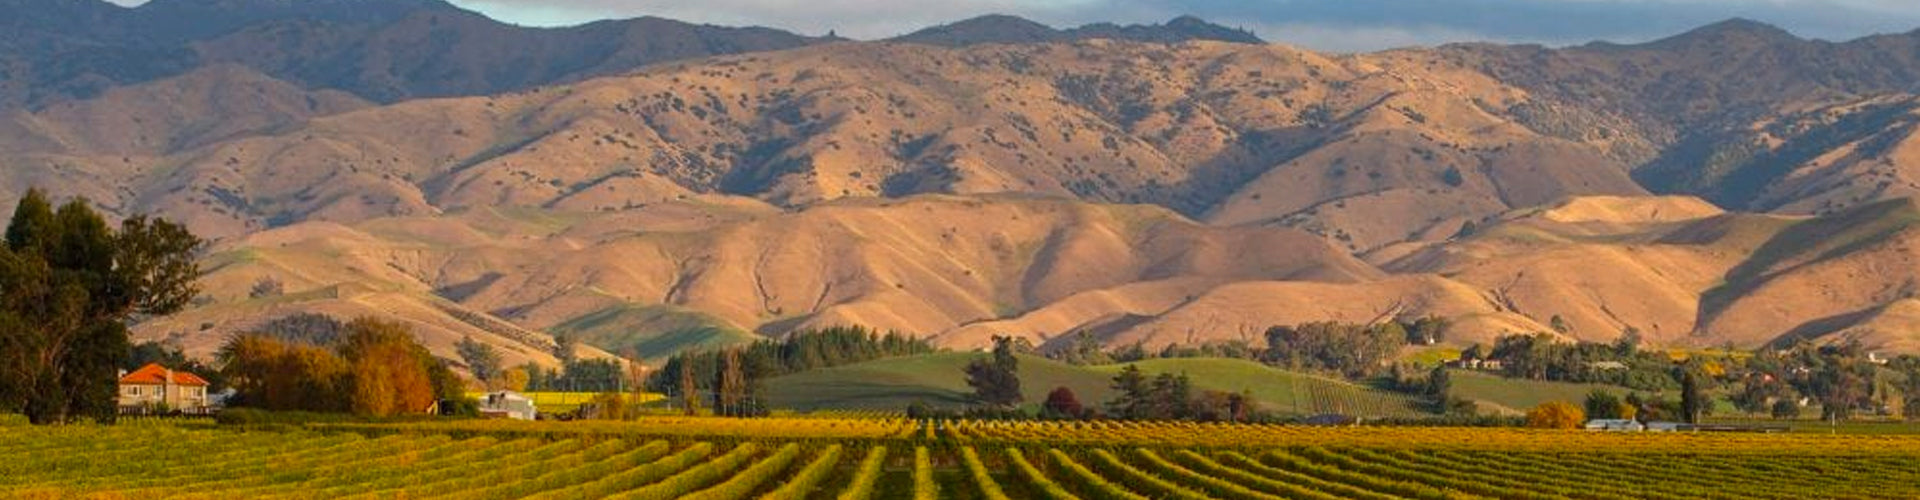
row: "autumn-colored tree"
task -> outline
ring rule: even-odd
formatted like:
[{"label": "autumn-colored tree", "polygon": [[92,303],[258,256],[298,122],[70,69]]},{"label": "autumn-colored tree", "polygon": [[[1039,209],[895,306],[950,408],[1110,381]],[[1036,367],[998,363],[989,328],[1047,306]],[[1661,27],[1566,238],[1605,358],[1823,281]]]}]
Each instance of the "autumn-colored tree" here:
[{"label": "autumn-colored tree", "polygon": [[505,371],[502,375],[500,386],[507,390],[514,391],[526,391],[528,387],[530,376],[527,370],[523,368],[516,367]]},{"label": "autumn-colored tree", "polygon": [[411,332],[404,324],[361,317],[349,323],[341,344],[338,349],[342,357],[351,361],[353,390],[351,409],[356,414],[382,416],[422,412],[431,407],[435,399],[433,384],[428,375],[426,363],[434,361],[413,339]]},{"label": "autumn-colored tree", "polygon": [[384,416],[428,411],[437,400],[457,397],[461,383],[444,364],[416,342],[409,328],[401,323],[362,317],[347,324],[333,347],[281,340],[270,334],[245,334],[234,337],[219,351],[225,373],[239,392],[236,404],[275,410],[299,410],[329,412],[351,411],[358,414]]},{"label": "autumn-colored tree", "polygon": [[1068,387],[1060,386],[1049,392],[1045,401],[1042,406],[1042,416],[1047,418],[1064,419],[1076,419],[1083,418],[1086,412],[1084,406],[1078,399],[1076,394]]},{"label": "autumn-colored tree", "polygon": [[349,385],[352,367],[335,353],[325,348],[301,343],[284,341],[266,334],[242,334],[231,339],[220,349],[219,358],[224,366],[222,371],[238,394],[229,404],[275,410],[299,410],[329,412],[347,411],[350,407]]},{"label": "autumn-colored tree", "polygon": [[1579,407],[1573,404],[1561,401],[1553,401],[1537,405],[1527,413],[1526,419],[1528,427],[1550,429],[1573,429],[1581,427],[1585,421],[1584,411]]}]

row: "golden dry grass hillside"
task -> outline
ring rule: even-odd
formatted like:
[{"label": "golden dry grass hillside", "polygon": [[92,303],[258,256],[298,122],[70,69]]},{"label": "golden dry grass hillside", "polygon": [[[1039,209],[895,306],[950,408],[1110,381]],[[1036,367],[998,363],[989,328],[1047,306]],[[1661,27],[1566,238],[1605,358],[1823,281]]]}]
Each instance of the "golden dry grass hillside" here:
[{"label": "golden dry grass hillside", "polygon": [[[488,336],[538,347],[547,331],[578,333],[606,350],[655,357],[664,349],[712,339],[675,337],[773,335],[816,326],[857,325],[931,335],[975,322],[1015,316],[1086,292],[1174,279],[1202,286],[1245,280],[1355,283],[1379,279],[1383,273],[1311,235],[1286,228],[1206,226],[1151,205],[1095,205],[1065,200],[1008,196],[974,197],[924,196],[898,200],[847,199],[788,213],[747,198],[700,198],[617,212],[475,208],[445,215],[372,219],[351,225],[312,221],[220,243],[208,260],[207,304],[181,315],[140,326],[142,336],[238,331],[291,311],[382,311],[435,325],[436,346],[448,346],[468,331],[503,329]],[[257,294],[255,283],[279,283],[278,293]]]},{"label": "golden dry grass hillside", "polygon": [[[1749,23],[1730,23],[1647,44],[1541,48],[1474,44],[1337,56],[1254,42],[1147,43],[1054,34],[1037,43],[846,42],[636,66],[622,63],[524,91],[381,103],[287,76],[296,59],[218,65],[0,116],[0,196],[37,186],[92,199],[114,214],[159,213],[214,239],[202,306],[137,327],[143,338],[177,337],[204,353],[224,335],[294,311],[400,316],[418,325],[438,353],[469,334],[539,363],[554,333],[578,335],[604,350],[647,356],[830,325],[857,324],[933,337],[943,345],[972,348],[1001,333],[1043,342],[1082,330],[1119,345],[1255,339],[1271,325],[1326,320],[1363,322],[1439,314],[1456,320],[1455,342],[1484,342],[1504,333],[1560,329],[1565,337],[1607,341],[1630,329],[1668,346],[1760,345],[1792,338],[1858,338],[1883,348],[1914,348],[1913,194],[1920,193],[1920,105],[1895,69],[1914,67],[1902,36],[1823,45]],[[279,293],[252,293],[259,283],[279,283]]]}]

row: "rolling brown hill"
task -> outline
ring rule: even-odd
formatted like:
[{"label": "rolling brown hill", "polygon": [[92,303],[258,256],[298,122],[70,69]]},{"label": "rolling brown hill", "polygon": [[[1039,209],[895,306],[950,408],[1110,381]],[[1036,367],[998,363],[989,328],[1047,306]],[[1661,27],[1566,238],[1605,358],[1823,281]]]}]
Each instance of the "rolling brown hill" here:
[{"label": "rolling brown hill", "polygon": [[[1581,144],[1542,135],[1481,109],[1479,102],[1525,99],[1525,94],[1466,70],[1395,55],[1332,58],[1279,46],[1197,42],[1175,45],[1098,41],[1068,44],[994,45],[953,50],[916,44],[852,43],[655,67],[632,75],[489,97],[414,101],[311,118],[294,126],[172,152],[146,161],[167,176],[110,180],[133,191],[111,198],[111,206],[167,212],[214,236],[232,236],[300,220],[351,222],[387,215],[417,215],[487,205],[614,210],[699,193],[745,195],[790,208],[845,197],[1018,192],[1110,203],[1153,203],[1218,224],[1267,223],[1304,228],[1356,253],[1407,240],[1432,241],[1452,234],[1464,221],[1576,194],[1644,194],[1622,168]],[[60,153],[75,163],[111,163],[125,156],[76,146]],[[1448,207],[1415,215],[1409,206]],[[120,108],[136,118],[148,112]]]},{"label": "rolling brown hill", "polygon": [[[607,350],[658,357],[685,345],[814,327],[850,324],[929,334],[1033,310],[1083,292],[1171,278],[1201,285],[1249,279],[1349,283],[1379,279],[1383,273],[1308,234],[1288,229],[1207,227],[1155,206],[1094,205],[1064,200],[997,196],[843,200],[789,213],[745,198],[701,197],[617,213],[478,208],[445,215],[373,219],[350,226],[316,221],[261,232],[220,244],[208,259],[207,304],[180,315],[140,326],[142,336],[236,331],[296,310],[339,312],[383,311],[438,326],[429,347],[449,349],[458,336],[512,324],[500,342],[516,339],[517,328],[577,333]],[[279,283],[275,293],[255,293],[255,283]],[[635,325],[672,326],[664,331],[633,331]]]},{"label": "rolling brown hill", "polygon": [[[194,55],[168,77],[78,78],[95,88],[0,117],[0,195],[40,186],[93,199],[114,213],[159,212],[216,239],[206,302],[192,311],[139,326],[143,338],[181,337],[202,353],[222,335],[292,311],[397,315],[419,324],[438,353],[468,334],[540,363],[551,333],[577,334],[607,351],[648,355],[829,325],[859,324],[929,336],[950,347],[977,347],[997,333],[1044,341],[1087,330],[1115,344],[1253,340],[1270,325],[1320,320],[1373,321],[1435,314],[1456,319],[1461,344],[1563,324],[1566,337],[1608,341],[1630,328],[1665,346],[1763,345],[1793,338],[1860,338],[1888,350],[1918,347],[1908,235],[1920,161],[1911,33],[1836,43],[1806,41],[1756,23],[1732,21],[1650,44],[1548,48],[1478,44],[1335,56],[1249,40],[1211,41],[1196,19],[1149,27],[1060,30],[992,17],[886,42],[828,41],[769,31],[693,27],[654,18],[527,33],[460,10],[431,5],[345,20],[299,13],[256,16],[173,38]],[[102,20],[99,46],[165,47]],[[250,294],[261,282],[281,283],[282,293]]]}]

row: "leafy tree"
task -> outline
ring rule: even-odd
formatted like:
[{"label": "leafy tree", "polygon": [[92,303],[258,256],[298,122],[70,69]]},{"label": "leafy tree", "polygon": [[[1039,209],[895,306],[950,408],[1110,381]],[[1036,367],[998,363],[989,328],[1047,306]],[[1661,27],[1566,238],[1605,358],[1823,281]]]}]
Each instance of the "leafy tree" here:
[{"label": "leafy tree", "polygon": [[498,350],[490,344],[476,341],[470,336],[465,336],[456,345],[456,352],[476,379],[484,383],[494,382],[499,376],[502,368],[502,357]]},{"label": "leafy tree", "polygon": [[135,317],[172,314],[185,306],[198,292],[194,282],[200,273],[194,257],[203,243],[182,226],[138,214],[124,220],[116,231],[85,200],[74,200],[55,210],[45,194],[36,189],[22,197],[6,230],[4,248],[0,248],[0,407],[19,408],[33,424],[67,423],[85,418],[112,423],[117,413],[117,369],[130,353],[126,324]]},{"label": "leafy tree", "polygon": [[1457,166],[1449,166],[1447,170],[1443,172],[1442,179],[1446,184],[1452,187],[1459,187],[1464,184],[1465,180],[1463,175]]},{"label": "leafy tree", "polygon": [[345,329],[345,324],[328,315],[312,313],[297,313],[271,320],[254,331],[273,336],[283,340],[323,346],[336,345]]},{"label": "leafy tree", "polygon": [[1550,429],[1573,429],[1581,427],[1586,418],[1582,410],[1572,404],[1561,401],[1551,401],[1537,406],[1529,411],[1526,416],[1527,427]]},{"label": "leafy tree", "polygon": [[1771,408],[1771,416],[1776,419],[1795,419],[1799,418],[1801,410],[1800,406],[1797,402],[1785,399],[1774,402]]},{"label": "leafy tree", "polygon": [[350,323],[338,351],[352,368],[351,411],[361,415],[385,416],[423,412],[435,402],[433,382],[428,374],[427,363],[437,363],[413,339],[411,333],[404,324],[365,318]]},{"label": "leafy tree", "polygon": [[[791,334],[782,339],[758,341],[740,348],[744,369],[749,378],[758,380],[795,372],[841,365],[889,357],[931,353],[936,349],[923,340],[896,333],[881,334],[860,327],[836,327]],[[681,370],[691,370],[697,382],[713,380],[723,352],[717,351],[690,351],[671,356],[661,368],[649,374],[646,386],[664,393],[678,385]]]},{"label": "leafy tree", "polygon": [[1071,389],[1061,385],[1048,393],[1046,400],[1042,406],[1041,417],[1052,419],[1077,419],[1085,417],[1085,409]]},{"label": "leafy tree", "polygon": [[1763,414],[1769,412],[1777,400],[1794,399],[1793,391],[1786,383],[1782,382],[1782,378],[1770,373],[1756,371],[1746,375],[1741,381],[1740,389],[1732,394],[1730,398],[1736,407],[1745,412],[1755,414]]},{"label": "leafy tree", "polygon": [[1113,357],[1107,353],[1098,338],[1086,331],[1079,331],[1074,333],[1069,344],[1064,348],[1057,351],[1050,357],[1069,364],[1078,365],[1092,365],[1109,364],[1113,362]]},{"label": "leafy tree", "polygon": [[1443,399],[1449,396],[1451,388],[1451,378],[1450,373],[1443,364],[1442,366],[1436,366],[1428,375],[1424,392],[1429,397],[1439,399]]},{"label": "leafy tree", "polygon": [[502,377],[501,386],[507,390],[512,391],[527,391],[529,386],[529,372],[523,367],[517,367],[504,371]]},{"label": "leafy tree", "polygon": [[1620,338],[1615,341],[1615,349],[1618,354],[1623,357],[1630,357],[1635,356],[1638,352],[1639,347],[1643,342],[1641,331],[1637,327],[1627,326]]},{"label": "leafy tree", "polygon": [[1562,316],[1555,314],[1549,319],[1549,327],[1556,332],[1563,334],[1569,333],[1571,330],[1571,326]]},{"label": "leafy tree", "polygon": [[1404,327],[1392,322],[1375,325],[1365,325],[1330,322],[1318,322],[1291,326],[1280,326],[1269,329],[1266,333],[1267,346],[1266,362],[1296,370],[1332,371],[1353,378],[1361,378],[1377,374],[1385,368],[1385,363],[1406,344],[1407,334]]},{"label": "leafy tree", "polygon": [[1844,344],[1814,347],[1802,345],[1793,349],[1794,362],[1807,368],[1793,383],[1804,393],[1812,396],[1821,403],[1823,420],[1842,420],[1850,418],[1857,409],[1873,406],[1873,401],[1877,366],[1866,359],[1864,348],[1855,341]]},{"label": "leafy tree", "polygon": [[299,410],[321,412],[345,412],[351,410],[351,364],[328,349],[304,343],[289,342],[271,335],[256,333],[246,333],[230,338],[222,347],[218,356],[223,366],[223,372],[237,392],[228,405],[275,410]]},{"label": "leafy tree", "polygon": [[991,357],[978,359],[971,362],[964,368],[968,385],[974,389],[974,399],[983,404],[998,408],[1009,408],[1019,403],[1022,399],[1020,382],[1018,378],[1018,360],[1015,354],[1016,345],[1012,338],[1003,336],[994,336],[994,346]]},{"label": "leafy tree", "polygon": [[188,363],[189,359],[184,352],[177,348],[157,341],[148,341],[133,345],[126,360],[120,365],[120,369],[132,371],[149,364],[158,364],[169,367],[180,367]]},{"label": "leafy tree", "polygon": [[1445,341],[1446,335],[1451,326],[1451,321],[1439,316],[1427,316],[1418,319],[1409,324],[1406,328],[1408,335],[1407,343],[1419,345],[1433,345]]},{"label": "leafy tree", "polygon": [[323,412],[350,412],[378,416],[423,413],[436,402],[461,398],[461,383],[444,364],[416,342],[410,329],[403,323],[362,317],[346,324],[335,345],[319,346],[263,333],[245,333],[229,339],[219,352],[224,372],[239,394],[229,404],[275,410],[297,410]]},{"label": "leafy tree", "polygon": [[1613,393],[1602,390],[1596,389],[1587,394],[1584,404],[1585,415],[1589,418],[1600,419],[1612,419],[1627,418],[1621,414],[1621,409],[1624,405],[1623,401]]},{"label": "leafy tree", "polygon": [[1113,352],[1112,355],[1114,361],[1123,363],[1140,361],[1151,358],[1150,357],[1143,343],[1137,342],[1123,347]]},{"label": "leafy tree", "polygon": [[607,359],[580,359],[564,365],[557,379],[549,382],[550,387],[571,392],[620,392],[624,376],[623,367],[618,361]]},{"label": "leafy tree", "polygon": [[1185,374],[1176,375],[1163,372],[1153,378],[1149,386],[1149,409],[1147,418],[1161,420],[1184,419],[1191,418],[1193,397],[1190,377]]},{"label": "leafy tree", "polygon": [[578,338],[568,334],[554,334],[553,339],[554,343],[552,353],[554,357],[558,359],[563,366],[572,363],[577,357]]}]

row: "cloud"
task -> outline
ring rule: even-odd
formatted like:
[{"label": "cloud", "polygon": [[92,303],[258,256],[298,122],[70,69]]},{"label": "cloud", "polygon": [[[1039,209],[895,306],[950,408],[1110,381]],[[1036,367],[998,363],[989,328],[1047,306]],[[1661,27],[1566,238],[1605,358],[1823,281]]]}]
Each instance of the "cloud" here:
[{"label": "cloud", "polygon": [[1620,42],[1646,41],[1726,18],[1745,17],[1779,25],[1803,36],[1839,40],[1877,33],[1904,32],[1920,26],[1920,13],[1911,0],[879,0],[453,0],[459,4],[511,22],[538,25],[567,25],[602,19],[651,15],[712,24],[769,26],[818,35],[832,30],[843,36],[864,39],[886,38],[929,26],[990,13],[1014,14],[1061,27],[1097,22],[1143,23],[1163,21],[1177,15],[1192,14],[1226,25],[1250,28],[1269,39],[1324,50],[1352,51],[1463,41],[1488,41],[1569,44],[1601,39]]}]

